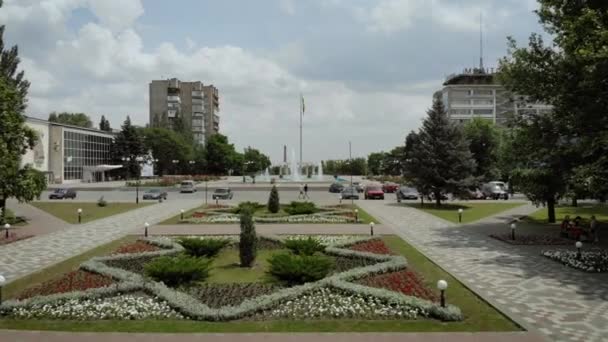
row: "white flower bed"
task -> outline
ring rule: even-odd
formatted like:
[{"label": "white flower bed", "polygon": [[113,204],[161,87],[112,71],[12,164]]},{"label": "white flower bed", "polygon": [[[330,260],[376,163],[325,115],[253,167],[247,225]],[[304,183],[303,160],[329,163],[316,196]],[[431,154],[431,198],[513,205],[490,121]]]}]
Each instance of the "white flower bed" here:
[{"label": "white flower bed", "polygon": [[161,302],[149,297],[130,295],[122,295],[118,296],[103,298],[81,299],[69,299],[47,304],[38,304],[27,307],[16,307],[6,313],[15,318],[25,319],[40,318],[82,320],[101,320],[112,319],[129,320],[152,319],[183,319],[184,317],[173,309],[165,302]]},{"label": "white flower bed", "polygon": [[608,271],[608,252],[603,250],[582,251],[580,260],[577,256],[577,251],[569,250],[548,250],[541,253],[544,256],[562,263],[567,266],[589,272],[594,272],[596,273]]},{"label": "white flower bed", "polygon": [[354,244],[358,242],[366,241],[372,239],[368,236],[346,235],[282,235],[281,237],[287,240],[295,240],[312,238],[318,241],[322,244],[326,246],[344,246]]},{"label": "white flower bed", "polygon": [[[318,214],[311,214],[309,215],[297,215],[277,217],[254,217],[253,220],[258,223],[349,223],[355,220],[342,216]],[[213,223],[239,223],[241,218],[237,215],[231,214],[224,214],[220,215],[216,215],[199,218],[192,218],[181,220],[182,223],[196,224]]]}]

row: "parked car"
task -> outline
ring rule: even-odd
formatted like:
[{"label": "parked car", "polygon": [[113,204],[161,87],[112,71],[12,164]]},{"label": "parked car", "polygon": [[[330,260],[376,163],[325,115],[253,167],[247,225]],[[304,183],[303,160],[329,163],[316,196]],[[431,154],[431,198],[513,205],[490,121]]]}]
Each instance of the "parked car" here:
[{"label": "parked car", "polygon": [[493,181],[483,185],[481,190],[483,194],[486,199],[496,199],[494,200],[502,199],[507,200],[509,197],[506,186],[504,182],[497,181]]},{"label": "parked car", "polygon": [[212,199],[221,199],[225,200],[232,199],[234,194],[231,190],[230,188],[219,188],[215,189],[212,195]]},{"label": "parked car", "polygon": [[346,187],[342,190],[341,195],[342,199],[354,199],[358,200],[359,199],[359,195],[356,187],[352,186],[354,187]]},{"label": "parked car", "polygon": [[364,192],[365,187],[359,182],[355,182],[354,181],[353,186],[356,188],[357,192],[361,193]]},{"label": "parked car", "polygon": [[399,189],[396,193],[397,202],[401,202],[401,200],[417,200],[419,196],[418,192],[415,188],[403,186],[399,188]]},{"label": "parked car", "polygon": [[382,189],[381,185],[372,184],[367,186],[366,187],[364,193],[364,198],[367,199],[384,199],[384,192]]},{"label": "parked car", "polygon": [[344,185],[340,183],[334,183],[330,185],[329,190],[330,193],[341,193],[344,188]]},{"label": "parked car", "polygon": [[145,191],[143,195],[143,199],[146,200],[157,200],[161,199],[166,200],[167,198],[167,192],[163,190],[157,189],[150,189],[146,191]]},{"label": "parked car", "polygon": [[391,182],[387,182],[383,184],[382,187],[383,192],[388,193],[392,193],[396,192],[399,188],[399,184]]},{"label": "parked car", "polygon": [[476,189],[474,190],[468,190],[466,194],[465,195],[466,198],[464,199],[476,200],[485,199],[485,197],[483,193],[480,189]]},{"label": "parked car", "polygon": [[191,180],[186,180],[181,182],[180,191],[182,193],[192,193],[197,191],[195,186],[195,182]]},{"label": "parked car", "polygon": [[77,195],[76,191],[72,189],[66,188],[59,188],[54,190],[50,195],[49,193],[49,199],[64,199],[68,198],[75,199]]}]

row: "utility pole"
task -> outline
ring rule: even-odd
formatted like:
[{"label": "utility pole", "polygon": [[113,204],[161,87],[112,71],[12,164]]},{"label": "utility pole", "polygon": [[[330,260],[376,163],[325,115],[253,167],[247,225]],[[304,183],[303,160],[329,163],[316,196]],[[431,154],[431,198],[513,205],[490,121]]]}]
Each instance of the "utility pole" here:
[{"label": "utility pole", "polygon": [[299,167],[301,171],[303,165],[302,142],[302,136],[303,116],[303,109],[304,111],[303,102],[303,97],[301,93],[300,96],[300,106],[299,104],[300,110],[300,150]]},{"label": "utility pole", "polygon": [[[350,188],[352,192],[353,184],[353,169],[352,150],[352,144],[350,140],[349,143],[349,151],[350,169],[351,176],[350,179]],[[352,195],[351,198],[351,205],[354,206],[354,199]]]}]

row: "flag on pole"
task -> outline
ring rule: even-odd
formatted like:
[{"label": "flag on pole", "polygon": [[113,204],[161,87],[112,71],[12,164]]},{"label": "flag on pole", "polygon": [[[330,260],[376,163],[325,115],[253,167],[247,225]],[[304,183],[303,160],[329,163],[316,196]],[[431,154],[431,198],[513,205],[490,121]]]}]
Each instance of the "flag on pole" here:
[{"label": "flag on pole", "polygon": [[303,114],[305,111],[305,103],[303,95],[301,93],[301,108]]}]

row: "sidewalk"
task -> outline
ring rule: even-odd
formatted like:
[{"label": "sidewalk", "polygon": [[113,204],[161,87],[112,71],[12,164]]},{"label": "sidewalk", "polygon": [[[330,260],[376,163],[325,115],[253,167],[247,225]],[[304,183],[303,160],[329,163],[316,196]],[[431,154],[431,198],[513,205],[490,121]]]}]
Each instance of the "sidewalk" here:
[{"label": "sidewalk", "polygon": [[[364,224],[256,224],[256,230],[258,234],[326,234],[330,235],[353,234],[357,234],[370,235],[370,229],[368,225]],[[150,228],[149,233],[153,235],[219,235],[226,234],[231,235],[240,233],[240,226],[237,224],[214,224],[198,225],[180,224],[178,225],[157,225]],[[395,234],[393,230],[381,224],[377,224],[374,228],[374,234],[378,235]]]},{"label": "sidewalk", "polygon": [[10,209],[18,216],[24,216],[28,221],[26,225],[24,226],[15,227],[14,231],[20,236],[29,235],[33,235],[35,236],[47,234],[62,230],[71,226],[70,224],[46,212],[28,204],[18,202],[13,200],[9,200],[7,206]]}]

